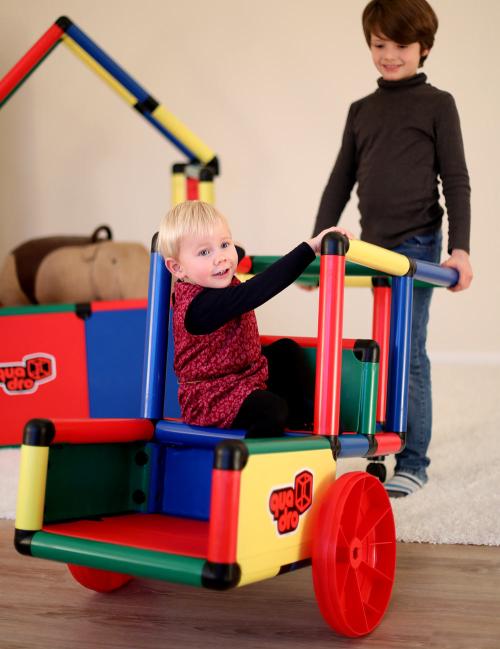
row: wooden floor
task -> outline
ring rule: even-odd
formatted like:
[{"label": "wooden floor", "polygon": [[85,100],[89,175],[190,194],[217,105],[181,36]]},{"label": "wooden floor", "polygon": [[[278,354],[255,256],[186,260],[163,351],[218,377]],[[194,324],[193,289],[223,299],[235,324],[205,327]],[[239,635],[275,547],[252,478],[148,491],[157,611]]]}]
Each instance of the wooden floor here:
[{"label": "wooden floor", "polygon": [[380,626],[369,636],[360,640],[350,640],[336,636],[323,621],[316,605],[309,568],[256,584],[222,593],[152,581],[136,580],[120,591],[107,595],[99,595],[83,588],[73,581],[65,565],[18,555],[12,548],[12,522],[0,520],[0,649],[92,649],[96,647],[137,649],[148,648],[242,648],[263,649],[277,647],[291,649],[301,647],[333,649],[337,647],[393,649],[397,648],[476,649],[500,649],[500,547],[399,544],[397,578],[390,607]]}]

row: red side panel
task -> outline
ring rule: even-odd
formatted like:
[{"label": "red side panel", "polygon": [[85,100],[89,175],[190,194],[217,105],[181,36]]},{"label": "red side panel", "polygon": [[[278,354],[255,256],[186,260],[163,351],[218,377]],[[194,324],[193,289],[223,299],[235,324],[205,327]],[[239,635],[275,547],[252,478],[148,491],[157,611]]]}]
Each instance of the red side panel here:
[{"label": "red side panel", "polygon": [[21,445],[24,424],[31,418],[78,417],[89,417],[84,321],[71,312],[0,316],[0,445]]},{"label": "red side panel", "polygon": [[127,514],[98,520],[83,520],[66,523],[44,525],[44,531],[67,536],[109,543],[131,547],[202,558],[206,557],[207,549],[208,522],[153,514]]}]

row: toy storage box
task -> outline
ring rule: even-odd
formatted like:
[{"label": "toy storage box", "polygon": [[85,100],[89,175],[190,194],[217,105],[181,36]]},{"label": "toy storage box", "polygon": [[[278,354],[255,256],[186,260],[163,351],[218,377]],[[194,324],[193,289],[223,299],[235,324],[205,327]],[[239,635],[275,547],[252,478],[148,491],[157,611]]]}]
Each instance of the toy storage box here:
[{"label": "toy storage box", "polygon": [[120,301],[43,306],[12,307],[0,309],[0,446],[21,444],[23,427],[32,417],[63,418],[112,417],[139,417],[147,300],[124,300]]}]

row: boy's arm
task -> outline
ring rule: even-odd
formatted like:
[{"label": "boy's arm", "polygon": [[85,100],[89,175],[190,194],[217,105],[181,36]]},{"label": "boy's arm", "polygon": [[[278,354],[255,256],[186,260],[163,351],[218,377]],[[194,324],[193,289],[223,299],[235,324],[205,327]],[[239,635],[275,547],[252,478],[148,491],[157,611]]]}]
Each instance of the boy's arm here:
[{"label": "boy's arm", "polygon": [[350,197],[351,192],[356,180],[356,151],[352,120],[353,120],[353,106],[350,107],[339,153],[335,164],[322,196],[319,207],[313,232],[313,236],[317,234],[326,228],[337,225],[343,210]]},{"label": "boy's arm", "polygon": [[206,334],[211,333],[230,320],[263,304],[294,282],[315,258],[315,253],[309,244],[304,242],[262,272],[246,282],[221,289],[205,289],[194,298],[189,307],[186,314],[185,325],[190,334]]},{"label": "boy's arm", "polygon": [[439,172],[442,182],[447,211],[449,227],[449,237],[448,250],[450,257],[441,265],[457,269],[460,275],[458,283],[450,290],[456,292],[468,288],[472,280],[473,274],[469,254],[470,224],[470,187],[468,171],[466,164],[459,116],[453,97],[448,94],[444,97],[443,106],[436,123],[436,143]]}]

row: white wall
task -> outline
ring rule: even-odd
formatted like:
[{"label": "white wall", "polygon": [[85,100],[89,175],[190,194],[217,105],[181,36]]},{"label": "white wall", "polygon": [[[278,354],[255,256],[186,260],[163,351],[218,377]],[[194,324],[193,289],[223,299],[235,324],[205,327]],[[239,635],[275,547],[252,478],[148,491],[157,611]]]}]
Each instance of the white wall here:
[{"label": "white wall", "polygon": [[[0,76],[8,70],[60,14],[66,14],[159,101],[170,109],[217,152],[222,164],[222,176],[217,182],[218,206],[230,217],[235,235],[252,254],[282,254],[310,233],[319,199],[337,152],[349,103],[375,89],[376,75],[361,31],[360,16],[366,0],[317,0],[307,3],[302,0],[223,0],[180,2],[169,0],[2,0],[0,7]],[[26,238],[64,233],[90,233],[99,223],[110,223],[117,239],[148,242],[169,202],[170,165],[184,158],[61,44],[0,112],[0,257]],[[436,45],[424,69],[433,85],[453,92],[460,112],[473,191],[472,257],[475,273],[473,288],[459,295],[437,290],[431,320],[430,347],[435,356],[500,358],[500,310],[495,270],[498,197],[497,158],[500,149],[497,27],[500,22],[500,4],[495,0],[433,0],[440,22]],[[305,293],[293,287],[260,310],[261,330],[268,333],[313,335],[315,328],[316,293]],[[370,336],[370,292],[352,290],[348,296],[346,336]],[[347,209],[342,223],[359,233],[355,196]]]}]

